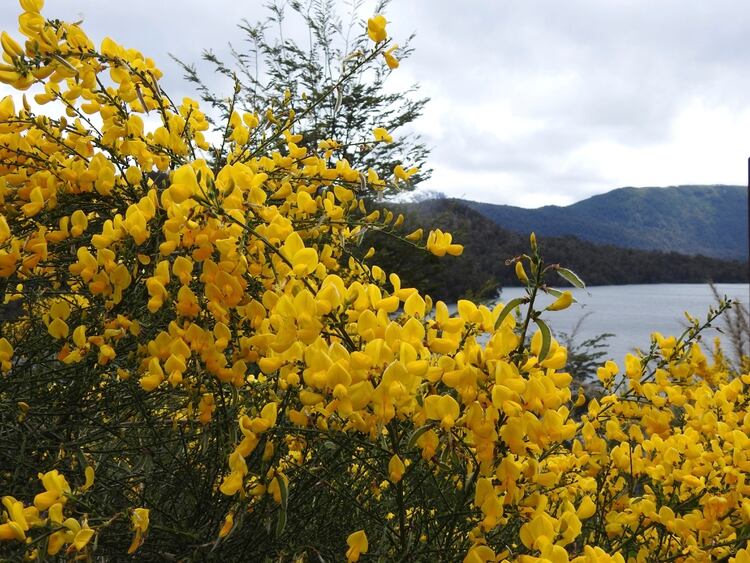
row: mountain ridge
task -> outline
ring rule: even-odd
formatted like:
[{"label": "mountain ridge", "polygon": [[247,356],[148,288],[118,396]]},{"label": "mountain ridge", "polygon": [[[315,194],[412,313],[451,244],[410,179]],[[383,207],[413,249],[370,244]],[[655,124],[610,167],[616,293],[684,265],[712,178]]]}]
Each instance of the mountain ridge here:
[{"label": "mountain ridge", "polygon": [[[513,269],[506,261],[528,251],[528,236],[505,229],[459,200],[445,199],[433,199],[415,203],[386,205],[395,213],[404,213],[406,221],[402,228],[403,235],[419,227],[426,230],[437,228],[452,233],[454,241],[465,245],[462,256],[446,256],[439,258],[376,230],[368,231],[358,249],[362,256],[371,245],[377,250],[371,261],[387,270],[398,272],[405,286],[419,287],[435,298],[452,301],[465,297],[477,299],[494,297],[499,287],[519,284]],[[734,283],[747,281],[747,261],[730,261],[702,256],[686,256],[673,252],[619,248],[614,245],[599,245],[571,236],[559,237],[540,235],[538,239],[546,263],[559,263],[576,271],[588,285],[602,285],[648,283],[704,283],[708,281]]]},{"label": "mountain ridge", "polygon": [[747,214],[747,187],[717,184],[713,185],[691,185],[660,187],[623,187],[590,197],[567,206],[549,205],[533,209],[456,199],[504,228],[524,235],[533,231],[542,236],[574,236],[589,242],[646,250],[672,251],[688,255],[701,255],[723,259],[746,260],[748,255]]}]

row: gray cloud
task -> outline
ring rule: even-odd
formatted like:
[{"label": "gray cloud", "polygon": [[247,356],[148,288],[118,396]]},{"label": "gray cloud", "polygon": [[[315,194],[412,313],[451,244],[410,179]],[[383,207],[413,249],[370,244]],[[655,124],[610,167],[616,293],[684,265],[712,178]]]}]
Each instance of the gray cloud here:
[{"label": "gray cloud", "polygon": [[[742,48],[750,20],[750,7],[733,1],[700,2],[646,1],[629,2],[572,0],[564,2],[541,1],[463,2],[459,11],[454,3],[423,1],[395,5],[394,20],[412,21],[417,29],[416,53],[407,66],[414,79],[424,85],[424,91],[437,101],[450,99],[452,107],[472,106],[509,107],[517,119],[535,124],[529,131],[519,131],[509,136],[495,136],[476,131],[478,122],[463,123],[448,111],[440,118],[443,126],[431,128],[443,134],[429,136],[438,161],[457,169],[465,168],[498,173],[497,197],[502,198],[504,177],[509,173],[517,180],[547,185],[550,193],[566,192],[573,200],[596,189],[607,190],[627,181],[604,173],[597,164],[576,162],[578,154],[592,146],[612,145],[643,152],[674,143],[674,122],[697,100],[709,107],[739,112],[750,106],[748,62]],[[726,170],[715,170],[715,182],[728,180]],[[493,117],[489,111],[484,119],[491,124]],[[572,163],[580,168],[579,174],[570,169]]]},{"label": "gray cloud", "polygon": [[[633,181],[674,177],[675,182],[691,182],[688,173],[702,181],[731,182],[744,166],[728,171],[724,162],[696,164],[702,145],[695,140],[676,136],[676,129],[700,133],[699,123],[710,123],[717,112],[743,114],[750,105],[750,65],[744,47],[750,23],[750,4],[727,0],[631,0],[517,0],[485,1],[418,0],[393,2],[388,11],[389,31],[396,41],[416,30],[415,53],[394,75],[396,84],[421,83],[423,93],[434,99],[423,120],[414,126],[434,149],[432,160],[436,173],[429,187],[472,197],[532,205],[541,200],[568,202]],[[106,34],[153,57],[166,74],[166,87],[178,97],[193,93],[166,53],[175,53],[188,62],[198,62],[204,46],[226,55],[228,41],[240,44],[243,36],[233,25],[243,17],[253,21],[266,16],[261,0],[236,4],[227,0],[167,2],[135,0],[107,4],[93,0],[47,0],[46,14],[67,19],[82,17],[91,36],[99,42]],[[745,153],[750,152],[746,133],[726,118],[712,132],[710,148],[715,155],[718,144],[726,143],[726,152],[736,151],[739,138]],[[684,156],[694,162],[686,171],[666,169],[687,146],[694,154]],[[2,29],[16,28],[14,10],[5,10],[0,17]]]}]

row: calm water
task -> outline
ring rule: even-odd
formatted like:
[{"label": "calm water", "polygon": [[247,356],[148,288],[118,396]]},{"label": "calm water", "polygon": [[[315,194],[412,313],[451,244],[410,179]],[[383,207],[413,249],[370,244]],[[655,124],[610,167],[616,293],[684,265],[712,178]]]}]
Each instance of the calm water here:
[{"label": "calm water", "polygon": [[[622,357],[635,348],[649,349],[651,332],[657,331],[666,336],[672,335],[679,336],[686,326],[685,311],[704,321],[709,308],[715,301],[708,284],[652,284],[646,285],[605,286],[592,287],[585,290],[574,289],[573,294],[578,301],[567,310],[547,313],[543,316],[555,333],[572,333],[578,324],[575,343],[605,332],[614,333],[614,337],[609,339],[608,355],[622,364]],[[746,284],[717,284],[718,294],[747,303],[750,296],[750,286]],[[505,288],[501,295],[501,301],[505,302],[524,293],[521,288]],[[711,343],[718,332],[713,327],[703,333],[704,342]],[[554,300],[549,296],[542,295],[539,304],[545,306]],[[720,319],[717,326],[723,326]]]}]

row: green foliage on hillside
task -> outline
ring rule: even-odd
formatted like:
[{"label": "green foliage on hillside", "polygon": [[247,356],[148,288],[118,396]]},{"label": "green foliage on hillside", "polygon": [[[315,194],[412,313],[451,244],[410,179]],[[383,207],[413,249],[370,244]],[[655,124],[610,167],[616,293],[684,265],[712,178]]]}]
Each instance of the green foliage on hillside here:
[{"label": "green foliage on hillside", "polygon": [[503,227],[527,235],[531,230],[542,236],[557,236],[572,235],[597,244],[612,244],[623,247],[653,250],[672,251],[690,255],[700,254],[725,259],[746,259],[748,255],[747,216],[747,190],[741,186],[685,186],[662,188],[622,188],[589,198],[566,207],[550,206],[532,209],[475,202],[465,203]]},{"label": "green foliage on hillside", "polygon": [[[464,253],[457,257],[447,256],[440,259],[377,233],[370,234],[366,241],[380,249],[373,260],[386,269],[402,272],[402,278],[406,283],[420,287],[435,298],[455,300],[461,297],[492,298],[500,286],[519,284],[511,268],[505,265],[506,260],[523,252],[527,241],[526,235],[505,230],[461,201],[441,199],[403,205],[399,211],[408,211],[405,227],[407,232],[418,227],[430,228],[441,227],[451,232],[455,240],[465,245]],[[687,256],[672,252],[650,251],[622,248],[612,245],[597,245],[572,236],[560,237],[545,236],[543,240],[545,252],[550,262],[564,263],[582,276],[589,285],[664,283],[743,282],[747,280],[747,264],[739,261],[728,261],[702,256]]]}]

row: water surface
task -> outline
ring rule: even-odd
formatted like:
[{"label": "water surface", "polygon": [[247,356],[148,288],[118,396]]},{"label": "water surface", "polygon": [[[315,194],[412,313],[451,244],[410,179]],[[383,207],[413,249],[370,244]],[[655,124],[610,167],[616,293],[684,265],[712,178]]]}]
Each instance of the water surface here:
[{"label": "water surface", "polygon": [[[545,313],[542,318],[546,320],[554,333],[564,332],[570,334],[575,331],[575,341],[579,342],[605,332],[614,333],[615,337],[609,338],[608,355],[617,360],[620,365],[625,354],[637,348],[649,349],[651,332],[657,331],[666,336],[671,335],[679,336],[686,327],[685,312],[704,321],[710,306],[717,304],[708,284],[650,284],[645,285],[603,286],[592,287],[585,290],[574,289],[573,294],[578,301],[565,311]],[[746,305],[750,296],[750,284],[716,284],[719,295],[739,300]],[[525,294],[523,288],[504,288],[501,297],[502,303]],[[719,333],[714,327],[704,332],[703,341],[710,344]],[[539,305],[545,306],[554,300],[549,295],[542,295],[539,299]],[[724,323],[720,319],[716,326],[722,327]]]}]

